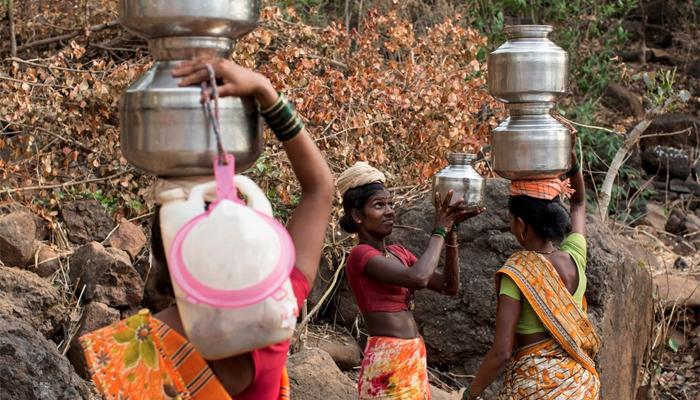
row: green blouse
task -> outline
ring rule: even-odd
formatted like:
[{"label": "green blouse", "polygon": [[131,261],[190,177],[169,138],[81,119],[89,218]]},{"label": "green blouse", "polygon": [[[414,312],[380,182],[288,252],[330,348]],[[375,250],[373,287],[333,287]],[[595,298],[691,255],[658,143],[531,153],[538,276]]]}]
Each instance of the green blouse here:
[{"label": "green blouse", "polygon": [[[516,329],[516,333],[521,334],[531,334],[547,331],[532,307],[526,299],[522,299],[521,292],[513,280],[505,274],[502,274],[500,284],[500,294],[505,295],[514,299],[522,302],[521,312],[519,318]],[[577,304],[581,307],[587,283],[585,271],[587,260],[586,238],[579,233],[571,233],[560,246],[560,250],[569,254],[572,258],[577,268],[579,280],[578,286],[573,296]]]}]

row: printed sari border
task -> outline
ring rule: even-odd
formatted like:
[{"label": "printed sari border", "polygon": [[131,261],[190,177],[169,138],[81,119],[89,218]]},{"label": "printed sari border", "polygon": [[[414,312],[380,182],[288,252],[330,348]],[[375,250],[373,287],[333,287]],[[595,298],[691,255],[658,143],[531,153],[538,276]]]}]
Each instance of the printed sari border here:
[{"label": "printed sari border", "polygon": [[[588,370],[593,374],[598,376],[594,362],[590,356],[581,348],[571,335],[549,309],[544,300],[536,291],[532,284],[525,278],[518,268],[507,264],[497,271],[496,275],[500,274],[504,274],[510,277],[517,285],[535,311],[537,315],[553,337],[565,350]],[[573,303],[577,307],[573,298],[563,285],[558,275],[557,276],[559,285],[562,286],[558,294],[562,298]],[[555,278],[551,276],[552,272],[548,267],[545,271],[550,274],[550,280]],[[526,257],[526,254],[517,254],[517,256]]]}]

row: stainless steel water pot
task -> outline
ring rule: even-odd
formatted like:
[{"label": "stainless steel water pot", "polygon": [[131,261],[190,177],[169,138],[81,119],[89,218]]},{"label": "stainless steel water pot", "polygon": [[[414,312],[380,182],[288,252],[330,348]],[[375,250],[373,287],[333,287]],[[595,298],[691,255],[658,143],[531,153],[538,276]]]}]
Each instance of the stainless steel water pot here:
[{"label": "stainless steel water pot", "polygon": [[[216,143],[212,126],[200,103],[201,90],[198,86],[181,88],[170,74],[175,62],[158,62],[123,93],[120,103],[121,149],[125,158],[136,167],[159,176],[210,175],[212,168],[212,160],[216,153]],[[256,161],[262,150],[262,126],[257,107],[252,99],[226,97],[220,99],[219,104],[221,131],[224,148],[236,157],[236,170],[241,171],[249,167]]]},{"label": "stainless steel water pot", "polygon": [[504,28],[508,40],[488,56],[488,85],[490,92],[497,100],[507,103],[530,102],[554,102],[568,90],[568,78],[569,58],[568,53],[551,41],[547,36],[552,30],[552,26],[540,25],[517,25]]},{"label": "stainless steel water pot", "polygon": [[[186,0],[120,0],[119,7],[120,23],[128,30],[135,34],[148,40],[169,37],[182,37],[193,38],[202,37],[223,38],[231,40],[238,38],[253,30],[258,22],[261,4],[261,0],[202,0],[198,1]],[[185,40],[182,45],[187,45]]]},{"label": "stainless steel water pot", "polygon": [[[138,168],[160,176],[209,175],[212,170],[212,156],[216,154],[215,136],[200,102],[200,87],[180,87],[170,73],[177,62],[197,56],[217,56],[227,58],[232,52],[235,39],[253,30],[258,22],[261,2],[257,0],[119,0],[120,22],[126,29],[148,40],[152,55],[158,62],[123,93],[120,104],[121,144],[124,157]],[[220,121],[224,149],[236,156],[236,170],[241,171],[254,164],[262,149],[261,123],[256,106],[252,100],[228,97],[220,99]]]},{"label": "stainless steel water pot", "polygon": [[450,153],[448,156],[449,165],[434,176],[433,181],[433,192],[439,192],[442,199],[446,196],[449,190],[454,190],[451,203],[454,203],[463,197],[465,201],[465,208],[470,211],[474,211],[483,205],[483,201],[485,190],[485,182],[483,177],[473,168],[472,164],[476,158],[475,154],[465,153]]},{"label": "stainless steel water pot", "polygon": [[542,179],[558,177],[570,169],[571,165],[571,151],[573,143],[570,131],[550,114],[553,103],[514,103],[507,105],[510,116],[491,132],[492,166],[495,172],[502,177],[512,180],[527,180]]}]

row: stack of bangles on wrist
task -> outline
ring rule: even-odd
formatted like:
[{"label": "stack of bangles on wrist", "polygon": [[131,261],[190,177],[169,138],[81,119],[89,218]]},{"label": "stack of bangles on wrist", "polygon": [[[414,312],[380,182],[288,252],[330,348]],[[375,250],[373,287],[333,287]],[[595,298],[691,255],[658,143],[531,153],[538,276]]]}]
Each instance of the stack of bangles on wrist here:
[{"label": "stack of bangles on wrist", "polygon": [[283,142],[293,139],[297,134],[303,130],[304,125],[298,114],[287,100],[284,94],[280,93],[279,98],[275,104],[268,108],[260,111],[266,122],[278,139]]},{"label": "stack of bangles on wrist", "polygon": [[447,236],[447,230],[443,227],[437,227],[432,231],[431,236],[438,236],[443,238],[443,240],[446,240]]}]

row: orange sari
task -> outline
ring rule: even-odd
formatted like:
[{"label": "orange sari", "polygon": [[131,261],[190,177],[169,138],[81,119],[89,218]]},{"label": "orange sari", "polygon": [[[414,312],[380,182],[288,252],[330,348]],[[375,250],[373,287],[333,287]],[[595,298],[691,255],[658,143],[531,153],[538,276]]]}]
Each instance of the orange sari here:
[{"label": "orange sari", "polygon": [[514,281],[553,338],[520,349],[508,367],[499,399],[503,400],[524,398],[594,400],[599,398],[599,378],[593,360],[600,347],[600,340],[585,311],[576,303],[551,263],[543,256],[535,252],[524,251],[514,254],[496,274],[497,287],[500,280],[499,274],[506,274]]},{"label": "orange sari", "polygon": [[[85,335],[80,338],[89,370],[96,388],[105,399],[176,400],[233,400],[205,361],[188,341],[166,325],[151,316],[149,310],[143,310],[127,319]],[[280,400],[289,400],[289,379],[285,369],[280,387]]]}]

